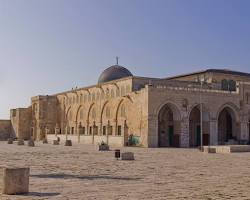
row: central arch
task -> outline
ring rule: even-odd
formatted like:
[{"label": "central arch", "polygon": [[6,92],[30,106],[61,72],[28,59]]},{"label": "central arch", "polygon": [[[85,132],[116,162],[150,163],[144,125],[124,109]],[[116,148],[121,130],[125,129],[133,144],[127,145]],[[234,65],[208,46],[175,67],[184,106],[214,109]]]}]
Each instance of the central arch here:
[{"label": "central arch", "polygon": [[180,127],[180,113],[177,107],[174,105],[170,103],[166,103],[160,110],[158,116],[158,146],[161,147],[179,147],[180,141],[179,131],[178,131]]},{"label": "central arch", "polygon": [[238,129],[236,121],[236,116],[235,112],[231,107],[227,106],[226,106],[219,112],[218,121],[218,140],[219,144],[223,145],[229,143],[235,142],[236,144],[239,139],[239,137],[237,133],[239,131],[237,131]]},{"label": "central arch", "polygon": [[[197,104],[191,109],[191,111],[189,114],[189,146],[191,147],[195,147],[200,146],[201,142],[201,115],[200,106],[201,105]],[[210,117],[209,111],[202,103],[202,144],[205,145],[209,145],[210,141],[209,121]]]}]

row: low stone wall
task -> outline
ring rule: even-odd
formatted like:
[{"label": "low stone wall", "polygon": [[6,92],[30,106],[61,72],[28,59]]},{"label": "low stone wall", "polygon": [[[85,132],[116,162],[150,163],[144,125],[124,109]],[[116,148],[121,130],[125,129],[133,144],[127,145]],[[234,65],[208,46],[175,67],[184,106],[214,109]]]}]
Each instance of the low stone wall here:
[{"label": "low stone wall", "polygon": [[[121,136],[101,136],[97,135],[93,137],[93,135],[81,135],[80,138],[76,135],[68,135],[67,138],[68,140],[72,140],[73,143],[79,143],[79,138],[81,144],[94,144],[92,143],[96,144],[94,145],[101,144],[102,141],[109,144],[109,145],[114,146],[124,146],[123,139],[123,137]],[[50,134],[52,135],[47,135],[47,137],[48,141],[52,142],[52,141],[57,139],[57,137],[53,134],[54,135]],[[59,138],[60,136],[60,142],[64,143],[66,139],[66,135],[58,135]]]},{"label": "low stone wall", "polygon": [[6,140],[10,137],[11,133],[11,121],[9,120],[0,120],[0,140]]}]

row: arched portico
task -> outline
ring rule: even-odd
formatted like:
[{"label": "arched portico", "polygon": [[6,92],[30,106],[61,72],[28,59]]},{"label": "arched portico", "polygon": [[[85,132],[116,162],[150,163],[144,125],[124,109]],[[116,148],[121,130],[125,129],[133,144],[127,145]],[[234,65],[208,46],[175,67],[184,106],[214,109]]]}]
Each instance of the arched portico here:
[{"label": "arched portico", "polygon": [[[200,146],[201,142],[201,118],[200,105],[195,105],[191,110],[189,114],[189,146],[191,147],[195,147]],[[210,117],[207,109],[203,104],[202,109],[202,140],[203,145],[209,145],[210,142],[209,122]]]},{"label": "arched portico", "polygon": [[218,143],[222,145],[227,143],[231,141],[237,142],[240,139],[239,132],[240,134],[239,129],[237,125],[237,116],[236,111],[232,108],[228,106],[226,106],[222,109],[221,109],[218,115]]},{"label": "arched portico", "polygon": [[180,113],[177,107],[174,105],[170,103],[168,103],[161,107],[161,108],[158,115],[158,146],[161,147],[179,147],[180,143],[180,136],[178,132],[178,131],[180,128]]}]

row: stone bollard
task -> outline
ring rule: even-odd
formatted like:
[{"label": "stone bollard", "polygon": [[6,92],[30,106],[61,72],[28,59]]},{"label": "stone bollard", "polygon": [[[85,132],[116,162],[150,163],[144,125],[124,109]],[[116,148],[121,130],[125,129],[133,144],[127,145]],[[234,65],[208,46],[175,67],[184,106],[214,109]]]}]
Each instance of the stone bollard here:
[{"label": "stone bollard", "polygon": [[43,140],[43,144],[48,144],[48,141],[45,137]]},{"label": "stone bollard", "polygon": [[4,194],[11,195],[28,193],[29,191],[29,177],[30,169],[28,168],[5,168],[3,169],[2,170],[2,175],[1,179],[2,183],[0,187],[1,187],[1,192]]},{"label": "stone bollard", "polygon": [[34,140],[32,139],[31,138],[28,142],[28,146],[33,147],[35,146]]},{"label": "stone bollard", "polygon": [[65,142],[65,146],[72,146],[72,141],[70,140],[66,140]]},{"label": "stone bollard", "polygon": [[7,142],[7,144],[13,144],[13,139],[11,138],[9,138]]},{"label": "stone bollard", "polygon": [[99,145],[99,151],[109,151],[109,145],[107,144],[103,144]]},{"label": "stone bollard", "polygon": [[24,145],[24,140],[22,139],[18,139],[17,145]]},{"label": "stone bollard", "polygon": [[121,154],[121,159],[124,160],[134,160],[134,153],[132,152],[125,152]]},{"label": "stone bollard", "polygon": [[53,140],[53,145],[59,145],[59,141],[57,140]]}]

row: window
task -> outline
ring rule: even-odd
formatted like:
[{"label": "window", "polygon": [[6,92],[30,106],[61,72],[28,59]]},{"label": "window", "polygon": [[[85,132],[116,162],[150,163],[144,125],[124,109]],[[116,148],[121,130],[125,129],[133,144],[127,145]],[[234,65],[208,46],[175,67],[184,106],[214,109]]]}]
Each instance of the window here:
[{"label": "window", "polygon": [[117,135],[120,136],[121,136],[121,126],[118,126],[118,130]]},{"label": "window", "polygon": [[110,126],[108,128],[108,135],[112,135],[112,134],[113,130],[112,132],[113,128],[114,127]]},{"label": "window", "polygon": [[91,99],[91,94],[89,94],[88,96],[88,100],[90,103]]},{"label": "window", "polygon": [[103,135],[106,135],[106,126],[103,126]]},{"label": "window", "polygon": [[92,127],[90,125],[89,130],[89,134],[92,135]]},{"label": "window", "polygon": [[232,80],[229,80],[228,85],[229,83],[229,85],[228,89],[229,87],[229,91],[236,91],[236,82]]},{"label": "window", "polygon": [[94,135],[98,135],[98,126],[94,125],[93,127],[93,131]]},{"label": "window", "polygon": [[71,127],[71,133],[73,136],[74,132],[74,127]]},{"label": "window", "polygon": [[82,94],[81,93],[80,96],[80,104],[83,100]]},{"label": "window", "polygon": [[82,127],[82,134],[85,135],[85,127]]},{"label": "window", "polygon": [[87,95],[85,93],[84,98],[84,104],[87,100]]},{"label": "window", "polygon": [[221,89],[225,91],[236,91],[236,82],[233,80],[229,80],[223,79],[221,82]]}]

